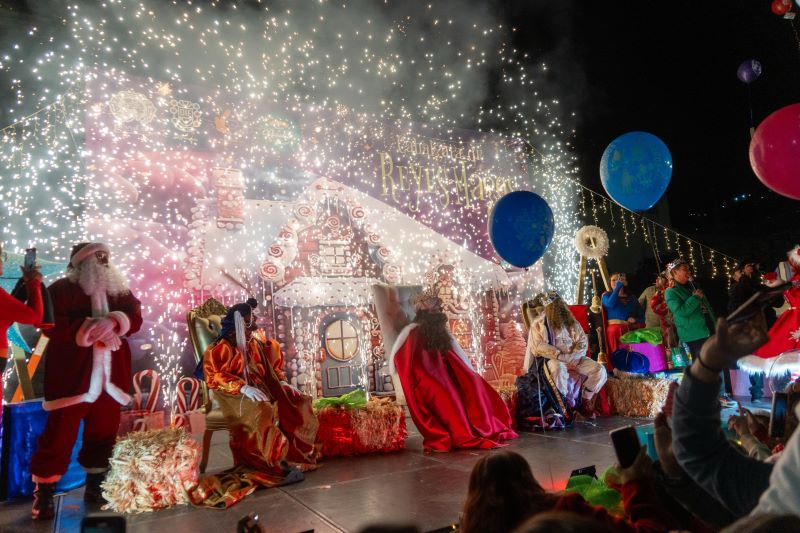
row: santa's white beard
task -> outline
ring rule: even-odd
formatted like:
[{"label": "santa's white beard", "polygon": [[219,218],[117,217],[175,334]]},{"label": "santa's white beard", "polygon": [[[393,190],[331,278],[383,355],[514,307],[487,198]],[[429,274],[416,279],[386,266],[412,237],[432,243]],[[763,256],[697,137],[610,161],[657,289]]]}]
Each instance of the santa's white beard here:
[{"label": "santa's white beard", "polygon": [[119,270],[111,264],[105,265],[101,264],[96,258],[90,257],[80,263],[77,267],[70,270],[67,276],[71,281],[78,283],[87,295],[95,294],[99,292],[103,292],[110,296],[120,295],[129,292],[127,280]]}]

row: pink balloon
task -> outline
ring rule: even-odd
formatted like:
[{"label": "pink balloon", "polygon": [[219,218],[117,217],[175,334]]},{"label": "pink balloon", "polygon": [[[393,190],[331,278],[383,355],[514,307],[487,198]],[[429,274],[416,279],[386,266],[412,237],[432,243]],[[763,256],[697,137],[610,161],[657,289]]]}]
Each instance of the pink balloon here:
[{"label": "pink balloon", "polygon": [[775,192],[782,195],[800,201],[800,103],[784,107],[772,113],[758,126],[750,143],[749,153],[751,165],[756,175],[763,184]]}]

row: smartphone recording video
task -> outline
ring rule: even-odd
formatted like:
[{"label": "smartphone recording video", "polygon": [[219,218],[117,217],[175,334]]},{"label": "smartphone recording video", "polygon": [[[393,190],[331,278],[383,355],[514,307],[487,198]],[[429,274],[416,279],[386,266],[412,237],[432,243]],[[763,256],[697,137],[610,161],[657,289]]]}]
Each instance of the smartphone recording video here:
[{"label": "smartphone recording video", "polygon": [[781,438],[785,436],[785,430],[788,413],[788,395],[784,392],[774,392],[773,395],[772,410],[769,425],[769,436],[773,438]]},{"label": "smartphone recording video", "polygon": [[24,259],[24,268],[27,270],[31,269],[35,265],[37,253],[36,248],[30,248],[26,249],[26,253]]},{"label": "smartphone recording video", "polygon": [[627,427],[618,429],[610,432],[610,435],[617,457],[619,463],[622,468],[626,468],[631,466],[640,452],[641,446],[636,430],[632,425]]}]

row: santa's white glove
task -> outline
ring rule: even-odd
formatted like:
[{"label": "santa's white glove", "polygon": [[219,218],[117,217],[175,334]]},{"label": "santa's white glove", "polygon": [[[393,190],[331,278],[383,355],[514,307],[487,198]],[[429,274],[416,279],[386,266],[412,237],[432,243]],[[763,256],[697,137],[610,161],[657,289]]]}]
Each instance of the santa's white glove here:
[{"label": "santa's white glove", "polygon": [[116,321],[109,318],[102,318],[98,319],[95,319],[91,326],[88,334],[90,338],[96,341],[105,338],[110,334],[113,334],[117,326]]},{"label": "santa's white glove", "polygon": [[90,346],[99,340],[113,334],[117,326],[116,321],[110,318],[86,318],[76,335],[76,342],[79,346],[86,347]]},{"label": "santa's white glove", "polygon": [[242,386],[240,391],[242,395],[248,398],[253,401],[258,402],[264,402],[269,401],[268,395],[256,387],[248,385]]},{"label": "santa's white glove", "polygon": [[121,346],[122,340],[112,331],[97,339],[96,343],[97,342],[101,344],[107,348],[112,351],[117,351]]}]

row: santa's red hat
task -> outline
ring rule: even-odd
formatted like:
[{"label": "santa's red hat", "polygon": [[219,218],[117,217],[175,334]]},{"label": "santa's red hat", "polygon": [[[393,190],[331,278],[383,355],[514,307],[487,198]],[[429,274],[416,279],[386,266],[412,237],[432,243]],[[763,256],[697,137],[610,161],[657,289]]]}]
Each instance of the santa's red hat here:
[{"label": "santa's red hat", "polygon": [[90,243],[85,242],[74,245],[70,257],[70,265],[74,268],[78,266],[82,261],[99,251],[103,251],[110,254],[109,248],[105,244],[99,243]]}]

